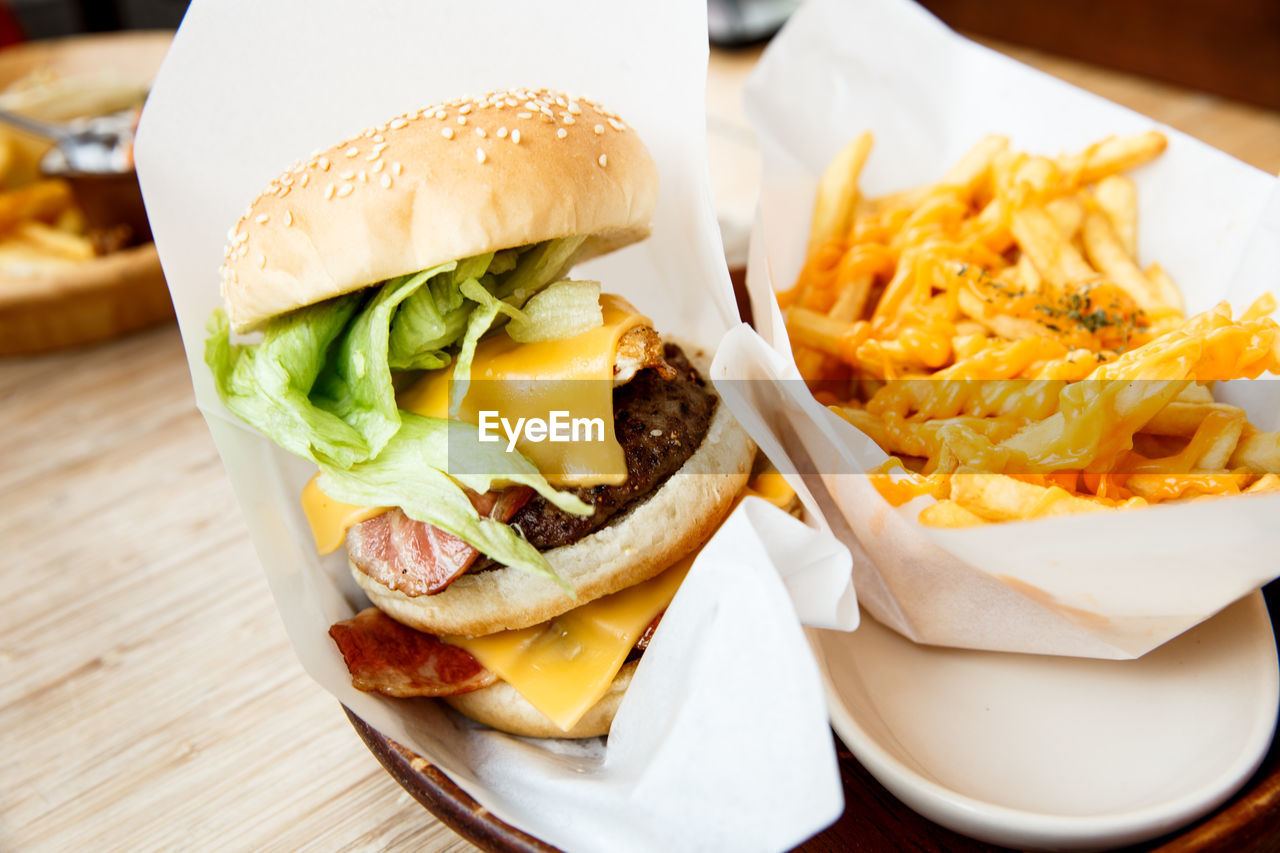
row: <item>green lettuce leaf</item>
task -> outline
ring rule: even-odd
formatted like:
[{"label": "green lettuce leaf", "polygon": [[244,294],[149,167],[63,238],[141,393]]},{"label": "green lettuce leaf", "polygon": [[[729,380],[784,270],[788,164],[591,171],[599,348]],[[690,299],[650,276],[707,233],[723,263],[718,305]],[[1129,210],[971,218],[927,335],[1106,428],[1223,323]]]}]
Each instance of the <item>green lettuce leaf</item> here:
[{"label": "green lettuce leaf", "polygon": [[461,289],[464,295],[478,303],[470,316],[458,355],[450,385],[449,414],[455,416],[469,388],[470,371],[478,341],[489,329],[500,314],[516,319],[524,318],[521,311],[495,297],[476,282],[463,282]]},{"label": "green lettuce leaf", "polygon": [[452,262],[414,275],[391,280],[385,284],[349,325],[338,346],[330,367],[317,377],[311,396],[322,400],[321,405],[357,430],[367,441],[370,456],[376,456],[400,427],[388,354],[391,324],[397,308],[433,278],[452,271],[457,276],[456,264]]},{"label": "green lettuce leaf", "polygon": [[465,280],[480,279],[493,264],[494,255],[489,253],[405,277],[414,279],[419,284],[430,279],[426,287],[418,287],[403,300],[391,323],[388,347],[388,361],[391,369],[434,369],[446,366],[451,358],[445,349],[461,338],[473,308],[463,296],[459,285]]},{"label": "green lettuce leaf", "polygon": [[596,281],[573,281],[563,280],[552,283],[538,292],[524,304],[522,317],[513,317],[506,327],[507,333],[513,340],[523,343],[564,339],[578,335],[603,325],[603,312],[600,305],[601,285]]},{"label": "green lettuce leaf", "polygon": [[235,415],[254,426],[286,450],[315,462],[346,467],[371,455],[370,444],[359,430],[309,396],[318,376],[323,372],[332,343],[341,335],[363,299],[357,293],[303,308],[269,322],[261,342],[255,345],[232,345],[228,320],[221,308],[210,316],[204,356],[224,405]]},{"label": "green lettuce leaf", "polygon": [[[564,272],[585,238],[574,237],[464,259],[385,281],[370,298],[367,290],[312,305],[271,320],[258,344],[232,344],[226,314],[216,310],[209,320],[205,357],[226,408],[284,448],[319,465],[323,473],[321,489],[337,500],[366,505],[401,506],[408,515],[454,533],[495,560],[541,574],[552,574],[544,558],[507,525],[480,518],[457,483],[483,493],[495,482],[527,484],[567,511],[589,515],[592,509],[575,497],[551,488],[526,458],[474,440],[474,426],[422,418],[398,410],[393,371],[444,368],[457,347],[455,374],[464,396],[476,343],[498,320],[521,316],[517,307]],[[468,459],[467,471],[504,472],[502,476],[467,474],[448,476],[450,441],[459,454],[471,435],[471,448],[453,460]]]}]

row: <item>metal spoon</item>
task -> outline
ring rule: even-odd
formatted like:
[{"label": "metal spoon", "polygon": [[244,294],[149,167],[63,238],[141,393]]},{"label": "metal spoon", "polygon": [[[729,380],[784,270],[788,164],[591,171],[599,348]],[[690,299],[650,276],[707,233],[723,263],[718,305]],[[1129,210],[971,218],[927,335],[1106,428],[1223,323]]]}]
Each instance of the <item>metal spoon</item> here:
[{"label": "metal spoon", "polygon": [[79,173],[104,174],[125,174],[133,171],[132,150],[134,131],[138,110],[131,108],[119,112],[97,117],[76,119],[65,124],[46,122],[6,110],[0,110],[0,121],[30,133],[52,140],[55,145],[41,162],[42,171],[52,174]]}]

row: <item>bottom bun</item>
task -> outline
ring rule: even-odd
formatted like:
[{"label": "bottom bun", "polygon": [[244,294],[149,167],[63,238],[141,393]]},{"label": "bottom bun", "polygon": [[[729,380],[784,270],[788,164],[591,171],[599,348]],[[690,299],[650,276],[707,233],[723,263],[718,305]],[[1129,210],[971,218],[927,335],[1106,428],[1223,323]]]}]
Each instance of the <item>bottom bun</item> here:
[{"label": "bottom bun", "polygon": [[445,697],[445,701],[461,713],[492,728],[516,735],[541,738],[588,738],[607,734],[626,690],[639,662],[634,660],[623,666],[602,698],[594,704],[570,731],[563,730],[535,708],[504,680],[476,691]]}]

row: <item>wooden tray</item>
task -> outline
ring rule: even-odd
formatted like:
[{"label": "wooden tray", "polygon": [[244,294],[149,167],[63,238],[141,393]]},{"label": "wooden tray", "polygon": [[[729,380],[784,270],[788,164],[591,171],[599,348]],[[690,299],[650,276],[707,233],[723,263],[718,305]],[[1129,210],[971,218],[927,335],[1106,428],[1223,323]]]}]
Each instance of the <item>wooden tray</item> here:
[{"label": "wooden tray", "polygon": [[[30,354],[107,340],[172,319],[173,310],[153,242],[100,257],[41,277],[0,280],[0,356]],[[150,80],[162,60],[173,34],[166,32],[133,32],[75,37],[6,48],[0,55],[0,89],[40,68],[70,74],[108,68],[143,82]],[[30,170],[47,144],[31,138],[22,138],[19,168]]]}]

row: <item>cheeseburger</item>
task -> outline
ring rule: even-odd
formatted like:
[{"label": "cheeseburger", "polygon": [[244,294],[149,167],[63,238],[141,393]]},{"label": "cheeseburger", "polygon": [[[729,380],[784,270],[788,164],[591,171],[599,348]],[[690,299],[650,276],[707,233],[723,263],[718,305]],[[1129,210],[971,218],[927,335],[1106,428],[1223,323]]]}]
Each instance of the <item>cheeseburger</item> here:
[{"label": "cheeseburger", "polygon": [[329,630],[358,688],[400,697],[440,696],[463,713],[494,728],[529,736],[586,737],[605,733],[649,637],[698,549],[723,519],[746,484],[755,448],[701,376],[706,353],[664,339],[638,307],[590,282],[565,278],[573,264],[645,238],[657,196],[656,169],[641,140],[618,116],[587,100],[545,90],[510,90],[415,110],[311,157],[276,178],[232,229],[220,274],[225,307],[211,316],[205,357],[225,406],[281,446],[319,468],[301,500],[321,554],[345,549],[352,575],[374,605]]}]

